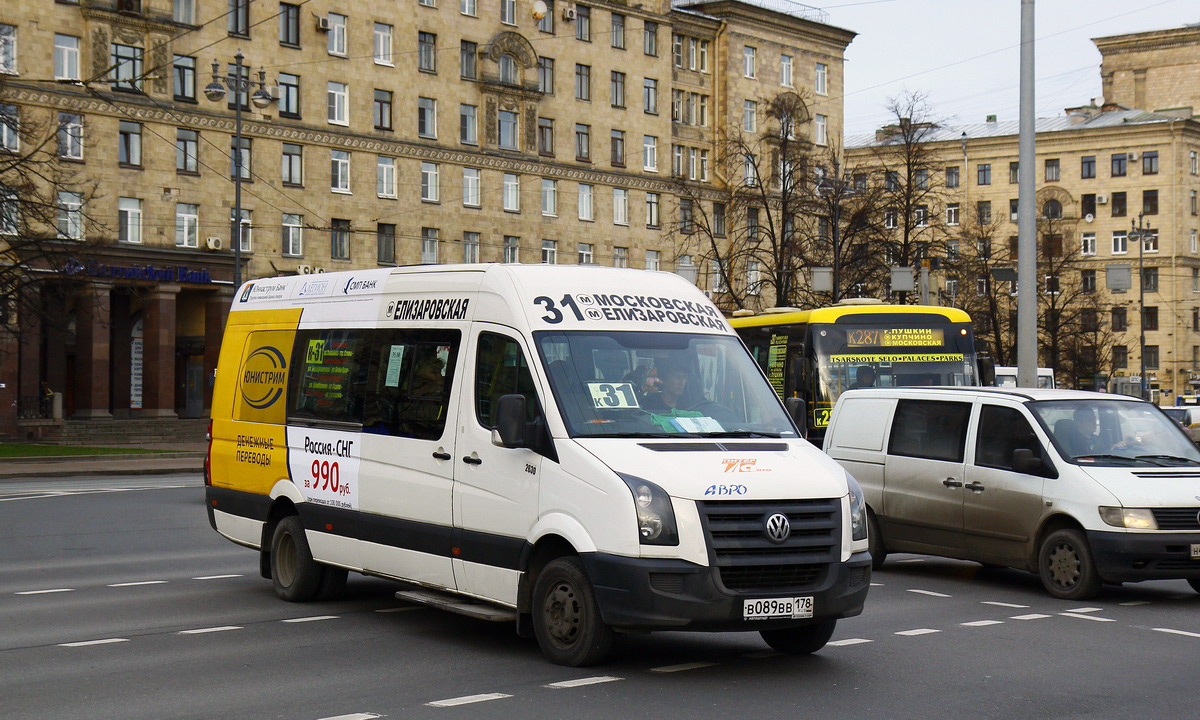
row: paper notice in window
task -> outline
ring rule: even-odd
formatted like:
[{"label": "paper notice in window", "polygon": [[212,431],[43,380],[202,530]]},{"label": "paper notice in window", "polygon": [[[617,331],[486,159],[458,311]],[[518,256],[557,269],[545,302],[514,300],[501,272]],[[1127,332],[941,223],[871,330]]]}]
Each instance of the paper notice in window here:
[{"label": "paper notice in window", "polygon": [[385,387],[398,387],[400,378],[400,372],[406,346],[402,345],[391,345],[385,379]]}]

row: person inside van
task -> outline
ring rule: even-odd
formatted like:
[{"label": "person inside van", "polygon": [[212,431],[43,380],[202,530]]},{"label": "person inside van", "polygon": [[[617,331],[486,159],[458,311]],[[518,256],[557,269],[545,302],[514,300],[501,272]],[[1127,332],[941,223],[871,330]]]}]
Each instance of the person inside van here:
[{"label": "person inside van", "polygon": [[1101,448],[1101,439],[1098,433],[1099,429],[1099,424],[1095,409],[1090,406],[1082,406],[1075,409],[1071,420],[1064,419],[1057,422],[1055,426],[1055,435],[1065,447],[1069,454],[1073,457],[1104,451],[1109,448]]},{"label": "person inside van", "polygon": [[877,376],[874,368],[868,365],[864,365],[857,368],[855,382],[848,388],[850,389],[871,387],[875,386]]},{"label": "person inside van", "polygon": [[644,409],[650,412],[658,414],[666,414],[678,409],[686,409],[687,403],[685,399],[688,388],[688,378],[686,370],[678,365],[666,365],[657,369],[657,376],[660,381],[660,391],[649,396],[645,401]]}]

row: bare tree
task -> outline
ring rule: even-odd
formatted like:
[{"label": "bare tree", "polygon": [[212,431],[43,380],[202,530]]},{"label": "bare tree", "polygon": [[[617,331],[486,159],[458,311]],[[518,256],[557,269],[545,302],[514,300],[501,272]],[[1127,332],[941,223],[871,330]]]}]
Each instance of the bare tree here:
[{"label": "bare tree", "polygon": [[1011,365],[1015,356],[1015,330],[1009,313],[1014,307],[1010,283],[998,280],[994,271],[1013,272],[1014,262],[1007,243],[994,241],[1002,229],[1002,221],[973,212],[963,222],[956,237],[946,238],[944,270],[946,281],[946,289],[943,294],[954,305],[968,312],[974,324],[976,339],[988,343],[993,357],[999,365]]}]

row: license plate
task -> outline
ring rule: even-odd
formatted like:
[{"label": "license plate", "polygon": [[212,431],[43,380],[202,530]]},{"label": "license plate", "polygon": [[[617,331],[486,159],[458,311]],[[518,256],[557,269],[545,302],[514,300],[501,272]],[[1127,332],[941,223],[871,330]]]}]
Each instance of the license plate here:
[{"label": "license plate", "polygon": [[1200,544],[1193,543],[1190,547],[1191,558],[1196,559],[1200,559]]},{"label": "license plate", "polygon": [[779,619],[807,619],[813,617],[814,600],[812,596],[798,597],[749,600],[744,600],[743,617],[746,620]]}]

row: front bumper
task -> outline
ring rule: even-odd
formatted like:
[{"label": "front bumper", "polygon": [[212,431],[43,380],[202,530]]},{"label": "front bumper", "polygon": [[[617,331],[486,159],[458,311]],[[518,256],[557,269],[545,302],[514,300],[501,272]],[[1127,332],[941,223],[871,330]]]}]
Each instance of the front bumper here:
[{"label": "front bumper", "polygon": [[[581,557],[594,588],[604,622],[617,629],[635,631],[669,630],[728,631],[753,631],[781,628],[858,615],[862,612],[869,586],[871,567],[869,553],[853,554],[849,561],[830,565],[821,582],[813,586],[783,592],[731,593],[720,583],[718,568],[696,565],[685,560],[628,558],[600,553],[585,553]],[[743,600],[811,595],[814,599],[814,618],[808,619],[743,620]]]},{"label": "front bumper", "polygon": [[1099,574],[1106,580],[1116,582],[1127,582],[1158,579],[1200,579],[1200,559],[1192,559],[1190,552],[1191,544],[1200,543],[1200,533],[1169,533],[1159,532],[1129,533],[1098,531],[1087,531],[1088,540]]}]

